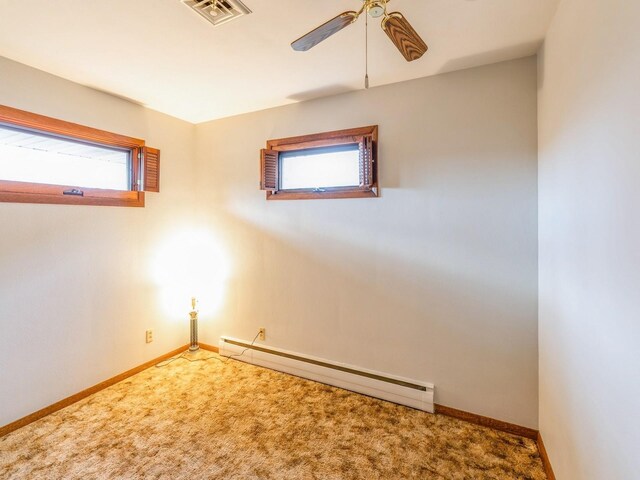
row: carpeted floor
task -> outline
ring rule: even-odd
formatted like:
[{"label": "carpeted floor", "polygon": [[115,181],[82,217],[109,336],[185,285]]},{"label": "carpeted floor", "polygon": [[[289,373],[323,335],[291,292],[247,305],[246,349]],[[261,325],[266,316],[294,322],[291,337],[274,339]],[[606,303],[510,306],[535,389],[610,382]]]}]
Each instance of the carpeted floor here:
[{"label": "carpeted floor", "polygon": [[[545,479],[535,442],[446,417],[433,415],[232,360],[227,363],[212,358],[206,361],[190,362],[180,359],[160,368],[153,367],[71,406],[0,438],[0,479],[314,479],[474,479]],[[197,357],[219,357],[209,352],[198,352]]]}]

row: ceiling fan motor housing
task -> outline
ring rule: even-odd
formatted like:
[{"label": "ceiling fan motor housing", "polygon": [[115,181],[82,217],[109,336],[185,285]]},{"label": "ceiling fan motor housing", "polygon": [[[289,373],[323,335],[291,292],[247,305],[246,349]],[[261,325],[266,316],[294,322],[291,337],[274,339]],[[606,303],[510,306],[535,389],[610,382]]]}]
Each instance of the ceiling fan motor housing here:
[{"label": "ceiling fan motor housing", "polygon": [[384,14],[385,10],[384,5],[380,2],[371,2],[367,7],[368,14],[373,18],[378,18]]}]

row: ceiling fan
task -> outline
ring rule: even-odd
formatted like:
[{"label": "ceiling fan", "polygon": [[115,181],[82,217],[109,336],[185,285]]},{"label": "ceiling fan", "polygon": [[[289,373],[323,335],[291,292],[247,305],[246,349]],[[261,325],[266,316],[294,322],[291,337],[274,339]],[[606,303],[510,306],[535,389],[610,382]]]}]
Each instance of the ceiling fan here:
[{"label": "ceiling fan", "polygon": [[404,16],[399,12],[387,13],[387,5],[392,0],[363,0],[363,7],[358,11],[350,11],[344,12],[294,41],[291,45],[295,51],[306,51],[356,21],[364,11],[373,18],[383,17],[381,23],[382,28],[407,61],[409,62],[419,59],[427,51],[428,47]]}]

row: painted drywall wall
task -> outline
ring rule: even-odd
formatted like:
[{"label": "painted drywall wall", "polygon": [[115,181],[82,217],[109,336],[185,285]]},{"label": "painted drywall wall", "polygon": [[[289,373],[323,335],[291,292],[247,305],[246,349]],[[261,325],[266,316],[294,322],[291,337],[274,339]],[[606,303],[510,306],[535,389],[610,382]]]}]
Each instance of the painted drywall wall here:
[{"label": "painted drywall wall", "polygon": [[640,160],[640,90],[640,2],[624,0],[562,0],[539,57],[539,269],[540,429],[557,477],[562,480],[626,480],[638,477],[640,470],[640,418],[637,407],[640,396],[640,296],[637,291],[640,284]]},{"label": "painted drywall wall", "polygon": [[[266,326],[268,344],[436,383],[438,402],[532,427],[537,426],[536,132],[535,61],[530,58],[207,123],[197,128],[145,108],[1,58],[0,103],[144,139],[162,149],[162,193],[148,195],[146,209],[0,204],[2,222],[0,286],[0,421],[2,425],[185,343],[188,332],[179,305],[165,301],[174,288],[161,288],[171,275],[187,284],[199,268],[210,273],[199,277],[208,289],[201,299],[202,340],[213,344],[222,333],[251,339],[257,326]],[[257,152],[268,138],[379,123],[382,195],[379,199],[267,203],[257,187]],[[207,248],[187,263],[179,253],[192,231],[200,232]],[[144,345],[144,329],[155,328],[155,342]]]},{"label": "painted drywall wall", "polygon": [[[266,344],[436,384],[436,402],[531,427],[537,427],[537,165],[536,58],[529,58],[287,106],[197,125],[197,186],[203,226],[219,232],[228,257],[229,278],[219,313],[203,318],[203,338],[212,344],[223,334],[251,340],[259,327],[266,326]],[[267,202],[259,187],[259,151],[268,139],[368,125],[379,124],[381,198]]]},{"label": "painted drywall wall", "polygon": [[[139,208],[44,205],[0,203],[0,426],[5,424],[187,343],[188,339],[188,305],[185,300],[183,319],[163,307],[159,299],[163,279],[158,279],[150,266],[165,238],[189,227],[189,214],[193,206],[193,126],[126,101],[64,80],[0,57],[0,104],[6,105],[146,140],[148,145],[159,147],[162,153],[161,193],[147,195],[147,207]],[[145,343],[146,328],[154,328],[155,340],[150,344]]]}]

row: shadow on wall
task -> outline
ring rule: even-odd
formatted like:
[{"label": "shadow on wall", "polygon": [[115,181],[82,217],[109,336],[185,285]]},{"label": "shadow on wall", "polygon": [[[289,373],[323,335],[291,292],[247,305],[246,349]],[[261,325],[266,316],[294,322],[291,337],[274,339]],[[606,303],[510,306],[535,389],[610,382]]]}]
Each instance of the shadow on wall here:
[{"label": "shadow on wall", "polygon": [[[199,126],[199,152],[208,161],[199,163],[199,201],[210,220],[226,238],[235,266],[221,323],[210,326],[214,343],[221,334],[246,337],[258,327],[266,326],[271,345],[435,383],[440,403],[528,426],[537,427],[537,200],[535,60],[531,58],[291,105]],[[258,153],[267,139],[367,125],[380,125],[380,173],[383,198],[309,201],[267,201],[258,187]]]},{"label": "shadow on wall", "polygon": [[537,53],[543,41],[537,40],[535,41],[522,43],[514,46],[493,50],[483,52],[472,55],[456,58],[448,61],[444,63],[437,73],[439,74],[496,63],[529,56]]},{"label": "shadow on wall", "polygon": [[[115,268],[111,258],[96,254],[93,247],[98,239],[107,244],[111,250],[120,252],[120,257],[129,269],[135,262],[130,253],[131,238],[140,238],[145,227],[132,224],[126,236],[113,229],[111,220],[125,209],[99,207],[102,216],[92,215],[91,207],[18,205],[24,212],[28,211],[31,221],[28,228],[11,228],[4,231],[0,258],[4,271],[10,272],[10,282],[6,282],[0,290],[0,315],[6,308],[6,314],[24,312],[28,309],[34,312],[40,309],[47,312],[50,320],[62,317],[69,321],[88,324],[86,320],[95,312],[107,307],[120,309],[124,312],[130,306],[114,302],[104,291],[107,287],[114,292],[125,292],[133,282],[133,277],[122,270],[119,282],[102,286],[102,290],[89,290],[85,284],[95,281],[105,282],[109,272]],[[64,211],[64,215],[54,215],[51,210]],[[2,206],[15,209],[16,205],[6,204]],[[6,334],[18,332],[10,329]],[[61,330],[59,325],[54,325],[57,330]]]},{"label": "shadow on wall", "polygon": [[[384,234],[377,248],[369,248],[356,239],[362,234],[357,227],[350,232],[325,222],[295,226],[285,214],[274,229],[270,230],[230,214],[219,219],[220,226],[236,239],[231,250],[237,261],[235,276],[231,282],[224,309],[215,320],[215,342],[221,334],[249,337],[258,326],[267,326],[270,345],[435,383],[438,403],[469,408],[468,397],[473,393],[477,402],[493,405],[511,402],[521,410],[537,397],[530,390],[535,383],[535,347],[530,344],[534,319],[530,315],[535,298],[511,282],[492,282],[475,275],[472,269],[451,270],[439,255],[431,253],[428,245],[417,245],[407,238],[404,249],[386,250]],[[511,420],[508,407],[502,411],[486,411],[494,416]],[[451,245],[451,255],[458,255],[465,245]],[[509,385],[511,398],[505,401],[505,385]]]},{"label": "shadow on wall", "polygon": [[296,93],[288,96],[287,99],[293,100],[300,102],[332,96],[355,91],[356,89],[347,85],[336,84],[316,89]]}]

